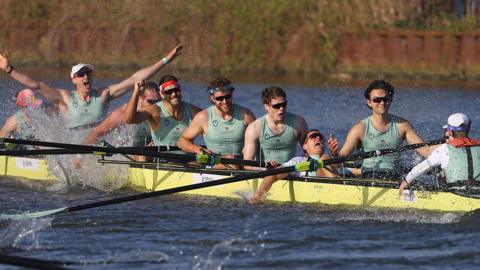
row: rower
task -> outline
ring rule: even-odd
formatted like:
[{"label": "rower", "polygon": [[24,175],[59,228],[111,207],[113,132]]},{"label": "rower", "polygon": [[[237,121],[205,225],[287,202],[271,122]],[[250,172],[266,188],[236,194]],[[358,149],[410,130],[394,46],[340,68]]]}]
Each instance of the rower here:
[{"label": "rower", "polygon": [[[183,151],[191,153],[197,153],[218,154],[230,158],[237,158],[241,157],[243,148],[245,131],[248,125],[255,120],[255,116],[249,109],[233,103],[233,96],[234,88],[230,80],[225,77],[218,77],[208,85],[207,90],[210,96],[211,106],[197,114],[193,119],[191,123],[179,139],[178,145]],[[194,139],[202,134],[207,148],[193,143]]]},{"label": "rower", "polygon": [[[180,136],[190,123],[195,115],[200,112],[200,108],[187,102],[182,101],[181,85],[179,83],[177,78],[171,75],[166,75],[159,80],[160,89],[154,84],[147,82],[138,82],[135,86],[135,90],[129,101],[124,117],[125,123],[141,123],[145,121],[148,123],[154,145],[161,146],[175,146]],[[138,100],[140,96],[145,94],[147,90],[151,90],[156,86],[162,99],[152,106],[148,106],[141,110],[137,109]]]},{"label": "rower", "polygon": [[[125,124],[124,117],[127,111],[127,102],[109,115],[89,133],[83,143],[86,144],[93,144],[101,137],[106,135],[116,128]],[[137,106],[137,111],[142,111],[149,106],[156,104],[159,100],[159,96],[157,91],[158,87],[154,82],[148,82],[146,83],[152,87],[147,87],[143,93],[138,97]],[[132,146],[146,146],[151,140],[150,129],[146,121],[133,125],[133,138]]]},{"label": "rower", "polygon": [[[405,119],[389,113],[394,94],[394,87],[384,80],[375,80],[365,90],[364,95],[368,107],[372,110],[372,115],[362,120],[353,126],[348,133],[343,146],[339,151],[339,144],[338,140],[332,137],[328,139],[328,145],[332,154],[344,157],[348,155],[361,145],[365,152],[390,148],[396,148],[400,146],[405,139],[410,144],[422,143],[423,139],[418,135],[410,122]],[[398,167],[399,153],[395,154],[390,154],[379,157],[373,157],[364,160],[361,169],[363,177],[381,178],[388,179],[397,179],[401,176]],[[431,150],[428,146],[417,149],[417,152],[423,156],[428,156]]]},{"label": "rower", "polygon": [[34,90],[38,91],[49,103],[57,105],[66,120],[66,124],[68,128],[81,129],[93,127],[98,124],[103,117],[110,101],[123,95],[133,86],[135,82],[147,79],[151,77],[158,72],[161,68],[181,54],[183,46],[179,44],[164,57],[152,65],[135,72],[132,76],[121,82],[99,89],[93,89],[93,75],[94,67],[89,64],[80,63],[72,67],[70,75],[72,81],[76,89],[72,91],[61,89],[53,88],[42,82],[38,81],[19,71],[11,65],[5,55],[0,54],[0,68],[10,75],[16,80]]},{"label": "rower", "polygon": [[402,182],[399,189],[400,195],[403,195],[405,189],[416,179],[430,170],[433,166],[440,166],[445,172],[447,187],[451,185],[455,189],[465,190],[473,187],[477,187],[480,180],[480,140],[469,138],[469,134],[471,121],[464,113],[456,113],[449,116],[447,121],[447,125],[444,126],[447,142],[441,145],[437,148],[423,161],[416,166],[410,171]]},{"label": "rower", "polygon": [[262,91],[262,100],[267,113],[262,117],[253,122],[247,129],[245,137],[244,158],[248,160],[253,160],[257,151],[257,143],[259,145],[265,161],[274,165],[282,164],[295,156],[297,142],[302,146],[302,139],[307,129],[307,124],[304,118],[286,111],[287,105],[286,93],[280,87],[274,86],[270,86]]},{"label": "rower", "polygon": [[[294,166],[299,163],[307,161],[311,159],[320,160],[325,160],[330,159],[329,155],[325,154],[324,149],[324,136],[316,129],[308,130],[302,140],[302,146],[305,156],[296,156],[279,166],[282,167],[287,167]],[[265,198],[267,193],[275,182],[280,179],[283,179],[289,175],[287,173],[265,177],[252,198],[249,199],[250,203],[261,203]],[[296,177],[308,176],[331,177],[337,177],[336,168],[335,166],[330,165],[318,169],[312,172],[293,172],[289,174]]]},{"label": "rower", "polygon": [[6,138],[12,135],[20,139],[31,140],[34,138],[35,134],[34,130],[32,126],[32,120],[30,114],[32,109],[37,109],[43,104],[43,100],[37,98],[32,90],[28,89],[23,89],[16,94],[16,104],[19,109],[16,113],[9,117],[0,131],[0,138]]}]

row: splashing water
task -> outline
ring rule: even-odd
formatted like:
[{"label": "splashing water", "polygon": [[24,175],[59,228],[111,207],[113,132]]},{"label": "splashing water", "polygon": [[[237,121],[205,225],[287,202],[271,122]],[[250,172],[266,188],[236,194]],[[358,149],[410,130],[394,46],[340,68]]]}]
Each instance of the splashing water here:
[{"label": "splashing water", "polygon": [[13,222],[4,230],[0,236],[0,248],[8,247],[12,247],[21,249],[25,250],[40,249],[39,232],[42,230],[50,228],[53,220],[53,218],[42,218],[38,219],[31,219]]},{"label": "splashing water", "polygon": [[110,257],[105,260],[105,263],[119,263],[117,262],[126,263],[134,263],[153,262],[157,263],[161,262],[165,262],[169,260],[169,256],[163,252],[159,251],[150,251],[134,250],[129,252],[117,254]]},{"label": "splashing water", "polygon": [[[128,166],[99,166],[97,161],[100,157],[93,155],[85,154],[83,155],[63,155],[48,156],[45,158],[49,172],[56,177],[59,181],[53,185],[49,186],[47,190],[52,191],[66,190],[79,186],[87,186],[106,191],[112,191],[124,187],[128,182]],[[59,115],[50,116],[40,111],[32,115],[32,124],[36,132],[36,139],[64,143],[82,144],[83,140],[90,130],[84,130],[80,131],[67,129],[62,119]],[[105,139],[115,146],[122,146],[131,145],[132,132],[132,128],[127,127],[125,128],[119,128],[107,135]],[[73,160],[78,157],[81,161],[81,169],[75,169]],[[124,157],[118,158],[124,160]]]}]

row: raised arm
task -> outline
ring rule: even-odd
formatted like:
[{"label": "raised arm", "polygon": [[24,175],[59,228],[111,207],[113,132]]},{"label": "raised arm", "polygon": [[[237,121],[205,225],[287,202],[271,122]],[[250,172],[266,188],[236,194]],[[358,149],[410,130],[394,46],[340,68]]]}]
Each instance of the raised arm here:
[{"label": "raised arm", "polygon": [[46,84],[42,82],[36,80],[26,74],[19,71],[10,64],[8,59],[5,54],[0,54],[0,69],[1,69],[8,74],[14,79],[23,85],[35,91],[37,91],[46,99],[51,103],[59,104],[63,102],[65,93],[58,89],[52,88]]},{"label": "raised arm", "polygon": [[98,139],[96,138],[102,137],[109,133],[114,129],[120,125],[124,123],[123,118],[124,113],[125,111],[125,107],[121,107],[114,111],[97,126],[90,132],[84,141],[85,144],[93,144]]},{"label": "raised arm", "polygon": [[142,112],[137,111],[138,100],[139,100],[140,95],[142,95],[145,90],[146,81],[139,81],[135,83],[135,85],[134,90],[131,97],[130,98],[128,103],[123,117],[123,121],[128,124],[135,124],[140,123],[144,121],[149,120],[148,113],[142,111]]},{"label": "raised arm", "polygon": [[202,153],[202,151],[208,153],[212,153],[211,151],[199,145],[193,143],[195,138],[200,135],[204,133],[203,123],[208,123],[208,113],[205,109],[196,115],[192,120],[192,121],[180,137],[177,143],[178,147],[182,149],[183,151],[191,153]]},{"label": "raised arm", "polygon": [[128,78],[120,83],[108,86],[107,89],[109,98],[116,98],[121,96],[127,92],[134,84],[134,83],[138,81],[147,80],[157,73],[161,68],[173,60],[182,53],[183,49],[183,45],[179,44],[173,49],[169,52],[167,56],[162,58],[152,65],[137,71]]}]

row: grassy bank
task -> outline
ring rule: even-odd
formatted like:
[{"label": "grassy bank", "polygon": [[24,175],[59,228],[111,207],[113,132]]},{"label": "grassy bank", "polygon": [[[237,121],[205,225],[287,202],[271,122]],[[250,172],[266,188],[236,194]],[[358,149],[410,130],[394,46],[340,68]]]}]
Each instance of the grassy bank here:
[{"label": "grassy bank", "polygon": [[[5,0],[0,2],[1,47],[7,47],[15,61],[26,63],[45,63],[67,65],[74,61],[89,61],[97,64],[119,66],[143,65],[160,57],[174,44],[179,41],[186,45],[185,57],[178,64],[179,68],[195,72],[200,71],[228,74],[237,73],[299,74],[322,76],[333,73],[344,72],[337,65],[336,45],[337,33],[345,30],[362,32],[367,29],[432,29],[446,31],[475,30],[478,24],[472,16],[460,21],[455,20],[452,0],[411,1],[393,0],[341,0],[337,1],[319,0],[305,0],[291,1],[271,0],[259,1],[251,0],[239,1],[201,0],[197,1],[151,0],[80,1],[40,0],[23,1]],[[15,48],[8,42],[19,28],[32,30],[38,39],[37,44]],[[82,36],[72,43],[88,43],[88,39],[99,39],[100,49],[94,52],[82,48],[82,44],[66,45],[58,41],[74,28]],[[67,53],[58,53],[65,46],[80,49]],[[103,35],[96,32],[99,28],[109,30]],[[123,44],[119,50],[115,45],[119,43]],[[135,35],[129,29],[136,29]],[[378,71],[369,69],[366,73]],[[27,34],[24,42],[29,42]]]}]

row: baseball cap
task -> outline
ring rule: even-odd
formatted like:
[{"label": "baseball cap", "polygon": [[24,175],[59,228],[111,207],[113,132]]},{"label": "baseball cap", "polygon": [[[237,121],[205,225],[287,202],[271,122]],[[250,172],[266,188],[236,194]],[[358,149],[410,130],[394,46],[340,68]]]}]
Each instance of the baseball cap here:
[{"label": "baseball cap", "polygon": [[81,63],[78,64],[73,66],[71,70],[71,78],[73,78],[75,74],[83,68],[86,67],[90,69],[92,71],[94,71],[94,69],[93,65],[89,64]]},{"label": "baseball cap", "polygon": [[470,124],[470,120],[465,114],[461,113],[456,113],[449,116],[447,121],[447,125],[446,125],[442,128],[447,129],[449,129],[453,131],[464,131],[469,129]]},{"label": "baseball cap", "polygon": [[19,92],[18,93],[16,99],[16,105],[23,107],[37,108],[41,105],[43,104],[43,100],[41,99],[36,98],[35,93],[30,89],[24,89]]}]

